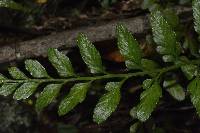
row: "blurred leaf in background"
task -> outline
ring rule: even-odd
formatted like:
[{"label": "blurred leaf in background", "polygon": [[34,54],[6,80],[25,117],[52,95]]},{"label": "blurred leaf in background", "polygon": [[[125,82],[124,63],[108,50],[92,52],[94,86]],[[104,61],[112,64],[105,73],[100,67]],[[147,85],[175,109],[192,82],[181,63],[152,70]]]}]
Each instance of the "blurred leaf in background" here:
[{"label": "blurred leaf in background", "polygon": [[99,0],[100,3],[102,7],[107,8],[118,1],[119,0]]}]

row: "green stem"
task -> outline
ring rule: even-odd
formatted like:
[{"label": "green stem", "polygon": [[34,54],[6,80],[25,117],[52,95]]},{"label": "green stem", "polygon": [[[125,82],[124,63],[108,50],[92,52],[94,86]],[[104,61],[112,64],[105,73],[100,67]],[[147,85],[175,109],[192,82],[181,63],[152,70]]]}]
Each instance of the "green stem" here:
[{"label": "green stem", "polygon": [[151,74],[152,72],[156,72],[160,74],[158,75],[161,75],[169,71],[177,69],[181,66],[179,65],[173,65],[175,66],[164,67],[166,68],[159,69],[152,71],[136,72],[134,73],[118,74],[109,74],[98,76],[82,77],[75,77],[71,78],[53,79],[54,78],[46,79],[21,79],[23,80],[9,79],[1,80],[0,82],[3,83],[17,83],[34,82],[42,83],[51,82],[55,82],[64,83],[78,81],[92,81],[105,79],[118,78],[128,79],[129,78],[139,76],[143,76],[147,75],[151,76]]}]

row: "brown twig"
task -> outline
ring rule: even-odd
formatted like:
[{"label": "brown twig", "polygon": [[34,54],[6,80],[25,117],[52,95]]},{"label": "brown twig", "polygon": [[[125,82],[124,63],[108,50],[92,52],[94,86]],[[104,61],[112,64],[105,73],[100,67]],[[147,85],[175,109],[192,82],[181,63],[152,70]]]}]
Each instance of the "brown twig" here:
[{"label": "brown twig", "polygon": [[[44,56],[42,57],[46,57],[47,53],[47,49],[50,47],[63,49],[64,50],[76,46],[76,38],[79,33],[85,33],[92,42],[98,42],[107,40],[111,40],[115,38],[115,26],[119,23],[121,22],[125,24],[130,31],[134,34],[138,34],[145,33],[149,30],[149,26],[148,17],[146,16],[140,16],[136,17],[127,19],[111,21],[111,22],[104,24],[91,26],[89,27],[84,27],[68,31],[65,31],[60,33],[56,33],[42,37],[27,41],[15,44],[7,45],[0,47],[0,63],[4,63],[14,61],[20,60],[26,58]],[[191,12],[191,8],[175,7],[177,8],[175,8],[178,14],[182,14],[187,12]]]}]

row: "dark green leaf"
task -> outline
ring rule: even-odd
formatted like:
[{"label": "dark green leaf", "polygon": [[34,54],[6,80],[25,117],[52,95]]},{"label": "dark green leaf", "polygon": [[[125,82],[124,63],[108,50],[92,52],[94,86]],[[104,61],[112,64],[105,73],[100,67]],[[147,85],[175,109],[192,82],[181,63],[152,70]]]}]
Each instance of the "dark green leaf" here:
[{"label": "dark green leaf", "polygon": [[182,71],[187,78],[189,80],[190,80],[195,76],[196,76],[198,71],[198,67],[196,65],[190,64],[184,64],[186,65],[182,65],[181,68]]},{"label": "dark green leaf", "polygon": [[17,100],[27,99],[27,98],[33,94],[37,88],[39,84],[34,82],[30,82],[26,83],[22,84],[23,85],[19,87],[15,92],[13,98]]},{"label": "dark green leaf", "polygon": [[177,84],[178,85],[175,85],[171,87],[168,89],[167,90],[171,96],[173,96],[176,100],[181,101],[183,101],[185,98],[185,93],[182,87],[183,86],[181,86]]},{"label": "dark green leaf", "polygon": [[37,99],[36,104],[36,110],[40,112],[41,111],[53,101],[57,96],[59,92],[62,85],[60,84],[49,84],[51,85],[47,85],[41,93]]},{"label": "dark green leaf", "polygon": [[185,98],[185,93],[182,86],[177,83],[176,84],[176,80],[165,80],[163,83],[163,87],[167,88],[166,91],[169,92],[170,95],[175,99],[179,101],[183,101]]},{"label": "dark green leaf", "polygon": [[25,63],[26,68],[30,73],[33,77],[38,78],[42,78],[49,77],[45,69],[38,61],[34,60],[26,60]]},{"label": "dark green leaf", "polygon": [[129,32],[127,28],[120,24],[118,24],[116,30],[118,43],[117,43],[121,54],[123,55],[127,62],[128,61],[132,63],[138,68],[135,69],[137,69],[141,66],[142,52],[137,41],[134,39],[131,33],[132,32]]},{"label": "dark green leaf", "polygon": [[9,72],[11,76],[15,79],[27,79],[27,76],[21,71],[16,67],[12,67],[8,69]]},{"label": "dark green leaf", "polygon": [[178,16],[177,16],[175,11],[171,8],[167,8],[163,11],[164,17],[165,17],[167,22],[171,25],[172,28],[177,28],[179,24],[179,20]]},{"label": "dark green leaf", "polygon": [[154,82],[150,87],[143,92],[142,92],[141,96],[141,100],[139,104],[140,105],[137,105],[136,109],[136,113],[137,117],[139,120],[144,122],[145,121],[149,118],[154,109],[159,101],[159,99],[162,95],[162,90],[158,82]]},{"label": "dark green leaf", "polygon": [[143,89],[145,89],[146,91],[146,89],[150,88],[153,82],[153,80],[151,79],[147,79],[145,80],[144,80],[142,85]]},{"label": "dark green leaf", "polygon": [[74,71],[71,63],[68,57],[66,56],[62,53],[57,50],[58,49],[49,48],[48,53],[48,57],[53,66],[56,68],[60,76],[66,77],[71,76],[75,75],[74,74]]},{"label": "dark green leaf", "polygon": [[117,106],[119,103],[121,97],[120,90],[120,86],[121,88],[120,82],[110,82],[108,83],[107,83],[106,87],[105,87],[108,92],[102,96],[99,100],[99,101],[94,110],[93,119],[93,120],[99,124],[103,122],[116,110]]},{"label": "dark green leaf", "polygon": [[192,5],[193,10],[194,22],[195,26],[194,27],[197,33],[200,35],[200,1],[198,0],[193,0],[193,7]]},{"label": "dark green leaf", "polygon": [[185,36],[185,40],[183,46],[185,49],[189,49],[191,54],[192,55],[198,57],[199,57],[199,45],[197,41],[192,37]]},{"label": "dark green leaf", "polygon": [[17,88],[18,84],[19,83],[7,83],[3,84],[0,88],[0,95],[7,96],[13,93],[16,88]]},{"label": "dark green leaf", "polygon": [[80,50],[81,55],[85,63],[87,64],[90,69],[91,73],[103,73],[104,71],[104,69],[102,63],[100,54],[94,46],[88,39],[84,34],[79,34],[78,38],[77,39],[77,43]]},{"label": "dark green leaf", "polygon": [[192,81],[190,83],[188,86],[188,90],[190,93],[191,100],[193,104],[196,109],[199,116],[200,116],[200,96],[199,98],[200,90],[200,78],[198,77],[196,78]]},{"label": "dark green leaf", "polygon": [[168,23],[163,16],[163,15],[160,11],[156,10],[158,11],[153,11],[151,14],[151,23],[152,29],[154,40],[157,44],[158,46],[157,50],[160,54],[169,55],[173,56],[173,58],[177,58],[180,54],[180,45],[177,41],[176,38],[176,34],[172,29],[172,28]]},{"label": "dark green leaf", "polygon": [[60,116],[63,115],[67,114],[68,112],[72,110],[75,106],[84,101],[85,98],[90,85],[90,83],[77,83],[79,84],[75,84],[71,89],[69,93],[61,102],[59,106],[58,113]]}]

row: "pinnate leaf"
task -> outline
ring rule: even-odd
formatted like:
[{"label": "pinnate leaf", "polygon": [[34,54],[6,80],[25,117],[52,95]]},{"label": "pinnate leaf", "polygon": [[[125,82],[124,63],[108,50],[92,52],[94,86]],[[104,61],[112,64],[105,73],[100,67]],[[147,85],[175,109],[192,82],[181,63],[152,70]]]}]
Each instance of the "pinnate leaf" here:
[{"label": "pinnate leaf", "polygon": [[193,0],[193,6],[192,7],[193,9],[194,23],[195,26],[194,26],[197,33],[200,35],[200,1],[198,0]]},{"label": "pinnate leaf", "polygon": [[25,66],[27,70],[28,70],[33,77],[38,78],[45,78],[50,76],[48,75],[45,69],[38,61],[29,59],[30,60],[26,60],[25,62]]},{"label": "pinnate leaf", "polygon": [[29,83],[25,83],[20,86],[15,92],[13,98],[17,100],[19,100],[26,99],[34,93],[37,88],[39,84],[40,83],[32,82],[27,82]]},{"label": "pinnate leaf", "polygon": [[89,68],[92,74],[93,73],[104,73],[104,67],[103,67],[101,58],[100,54],[95,47],[88,39],[84,34],[79,34],[78,38],[77,39],[77,43],[80,50],[80,53],[84,61],[87,65]]},{"label": "pinnate leaf", "polygon": [[189,90],[191,100],[194,106],[195,107],[198,114],[200,117],[200,96],[199,98],[200,90],[200,78],[198,77],[196,77],[193,81],[192,80],[188,86],[188,92]]},{"label": "pinnate leaf", "polygon": [[18,83],[7,83],[3,84],[0,88],[0,95],[7,96],[13,93],[17,87],[18,85]]},{"label": "pinnate leaf", "polygon": [[9,72],[11,76],[15,79],[27,79],[27,76],[21,71],[16,67],[12,67],[8,69]]},{"label": "pinnate leaf", "polygon": [[52,48],[49,48],[48,53],[48,57],[53,66],[55,67],[58,72],[60,76],[67,77],[72,76],[74,75],[74,71],[71,63],[68,57],[64,55],[64,54],[60,52],[56,49]]},{"label": "pinnate leaf", "polygon": [[159,99],[162,95],[162,90],[158,82],[154,82],[149,88],[146,88],[144,92],[143,91],[140,97],[140,101],[141,100],[139,104],[137,105],[135,109],[136,109],[136,118],[137,118],[141,121],[143,122],[147,120],[150,116],[156,106],[159,101]]},{"label": "pinnate leaf", "polygon": [[36,105],[34,106],[36,106],[36,110],[40,112],[41,111],[47,106],[56,98],[59,93],[60,89],[62,85],[60,84],[50,84],[46,86],[39,96],[36,101]]},{"label": "pinnate leaf", "polygon": [[75,106],[84,101],[85,98],[90,85],[90,83],[77,83],[79,84],[75,84],[71,89],[69,93],[61,102],[59,106],[58,113],[60,116],[63,115],[67,114],[68,112],[72,110]]},{"label": "pinnate leaf", "polygon": [[108,83],[107,83],[106,87],[105,87],[108,92],[101,97],[94,110],[93,119],[93,120],[99,124],[105,121],[116,109],[118,104],[119,104],[121,96],[120,91],[120,86],[121,88],[120,82],[110,82]]},{"label": "pinnate leaf", "polygon": [[140,48],[138,43],[132,35],[131,32],[129,32],[127,28],[121,24],[119,24],[116,29],[117,37],[118,43],[117,41],[118,47],[119,49],[121,54],[123,55],[125,59],[131,63],[135,64],[136,65],[134,66],[139,68],[141,66],[142,52]]}]

